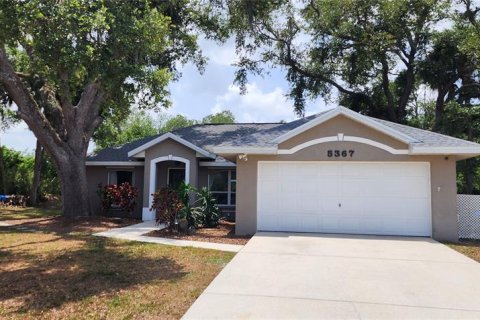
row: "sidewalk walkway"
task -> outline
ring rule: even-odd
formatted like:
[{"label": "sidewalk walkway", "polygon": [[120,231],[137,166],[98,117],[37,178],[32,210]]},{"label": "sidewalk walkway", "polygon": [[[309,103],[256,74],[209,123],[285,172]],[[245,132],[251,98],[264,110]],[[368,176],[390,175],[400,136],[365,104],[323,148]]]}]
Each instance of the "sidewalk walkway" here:
[{"label": "sidewalk walkway", "polygon": [[111,238],[143,242],[177,246],[187,246],[208,249],[218,250],[232,252],[239,252],[244,246],[240,245],[224,244],[218,243],[182,240],[145,236],[143,235],[151,231],[157,230],[160,228],[155,223],[155,221],[147,221],[141,223],[121,228],[117,228],[93,234],[95,236],[99,236]]}]

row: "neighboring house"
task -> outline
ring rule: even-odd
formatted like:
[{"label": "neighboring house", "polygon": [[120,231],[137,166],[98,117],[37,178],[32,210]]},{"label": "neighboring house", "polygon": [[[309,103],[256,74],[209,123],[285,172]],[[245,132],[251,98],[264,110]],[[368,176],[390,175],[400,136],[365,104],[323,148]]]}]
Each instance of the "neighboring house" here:
[{"label": "neighboring house", "polygon": [[117,148],[108,148],[88,157],[86,164],[92,206],[100,211],[100,204],[96,192],[98,184],[130,182],[140,190],[140,207],[135,214],[145,220],[154,219],[151,194],[161,186],[176,186],[184,180],[196,187],[208,186],[224,210],[236,213],[236,234],[253,234],[258,230],[418,236],[426,236],[441,240],[457,240],[456,185],[456,161],[480,155],[480,145],[475,143],[399,124],[364,116],[343,107],[337,108],[288,123],[229,124],[196,125],[129,143]]}]

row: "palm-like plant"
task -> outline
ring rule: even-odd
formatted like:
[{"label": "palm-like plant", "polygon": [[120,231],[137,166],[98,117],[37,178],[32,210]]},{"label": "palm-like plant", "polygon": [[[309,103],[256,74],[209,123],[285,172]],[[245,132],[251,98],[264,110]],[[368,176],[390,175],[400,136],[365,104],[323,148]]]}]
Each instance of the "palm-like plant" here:
[{"label": "palm-like plant", "polygon": [[197,221],[201,223],[205,227],[214,227],[218,225],[218,222],[221,216],[221,212],[216,203],[216,199],[215,199],[210,191],[206,187],[202,187],[197,193],[198,198],[196,202],[197,206],[195,209],[195,217]]},{"label": "palm-like plant", "polygon": [[182,201],[183,207],[179,213],[179,219],[185,219],[187,222],[187,227],[192,227],[197,228],[197,222],[195,216],[195,208],[191,205],[190,201],[190,197],[191,193],[197,191],[194,187],[188,183],[182,182],[178,188],[178,192],[181,203]]}]

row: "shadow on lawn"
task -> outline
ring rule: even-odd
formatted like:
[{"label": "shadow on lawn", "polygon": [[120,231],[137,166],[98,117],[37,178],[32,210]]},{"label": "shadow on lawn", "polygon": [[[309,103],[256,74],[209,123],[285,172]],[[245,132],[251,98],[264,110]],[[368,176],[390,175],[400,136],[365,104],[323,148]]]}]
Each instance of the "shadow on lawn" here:
[{"label": "shadow on lawn", "polygon": [[61,215],[61,211],[59,209],[55,209],[38,207],[0,207],[0,221],[15,219],[17,220],[22,219],[45,218],[59,216]]},{"label": "shadow on lawn", "polygon": [[[0,280],[0,301],[15,298],[23,300],[22,306],[12,312],[25,312],[31,310],[43,310],[59,306],[66,302],[73,301],[78,301],[94,295],[112,293],[133,286],[161,280],[175,280],[184,277],[187,273],[183,271],[183,267],[167,257],[149,257],[140,250],[134,251],[134,247],[124,246],[104,238],[80,237],[85,243],[82,247],[64,251],[60,254],[45,254],[33,256],[22,251],[16,252],[2,251],[6,254],[0,257],[0,270],[2,269]],[[10,270],[4,268],[7,264],[23,263],[27,262],[26,268]]]}]

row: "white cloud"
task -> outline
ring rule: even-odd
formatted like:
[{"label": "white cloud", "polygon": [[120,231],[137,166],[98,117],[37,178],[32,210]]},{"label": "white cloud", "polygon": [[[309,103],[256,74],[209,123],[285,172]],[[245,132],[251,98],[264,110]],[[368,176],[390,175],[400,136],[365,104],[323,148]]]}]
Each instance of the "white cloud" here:
[{"label": "white cloud", "polygon": [[[235,85],[230,85],[225,93],[216,97],[216,103],[210,112],[215,113],[224,110],[229,110],[233,112],[238,122],[266,122],[291,121],[298,118],[294,112],[293,105],[293,101],[287,98],[284,89],[277,86],[270,91],[266,92],[254,82],[246,85],[247,91],[245,95],[240,95],[240,88]],[[305,112],[307,116],[334,107],[334,105],[328,106],[321,98],[314,101],[307,101],[305,108]]]},{"label": "white cloud", "polygon": [[18,124],[8,129],[8,131],[4,133],[1,133],[0,143],[10,148],[20,151],[32,152],[35,150],[36,142],[36,138],[33,133],[29,130],[27,125],[23,121]]},{"label": "white cloud", "polygon": [[263,92],[255,83],[247,84],[247,92],[244,96],[240,94],[240,88],[235,85],[228,86],[227,91],[222,95],[217,96],[215,105],[210,112],[215,113],[224,110],[229,110],[233,112],[238,122],[277,122],[282,120],[289,121],[294,119],[295,115],[293,111],[293,105],[291,101],[288,101],[282,88],[278,87],[269,92]]},{"label": "white cloud", "polygon": [[237,61],[237,59],[234,41],[235,40],[231,39],[222,44],[219,44],[214,41],[202,38],[199,42],[200,46],[202,49],[203,53],[208,59],[208,64],[217,64],[223,66],[230,66]]}]

